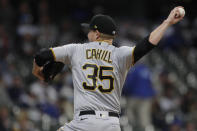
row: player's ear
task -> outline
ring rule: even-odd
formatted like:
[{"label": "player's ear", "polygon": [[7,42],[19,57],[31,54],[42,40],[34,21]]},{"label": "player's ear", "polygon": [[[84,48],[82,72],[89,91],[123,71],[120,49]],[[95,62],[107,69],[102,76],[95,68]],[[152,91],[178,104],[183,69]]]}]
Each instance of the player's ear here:
[{"label": "player's ear", "polygon": [[99,39],[100,35],[100,33],[97,29],[96,31],[96,39]]}]

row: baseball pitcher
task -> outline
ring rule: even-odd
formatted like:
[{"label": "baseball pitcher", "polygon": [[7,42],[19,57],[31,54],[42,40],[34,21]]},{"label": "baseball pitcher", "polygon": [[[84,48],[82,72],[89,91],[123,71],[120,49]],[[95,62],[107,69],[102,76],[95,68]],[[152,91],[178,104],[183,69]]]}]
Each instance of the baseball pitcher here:
[{"label": "baseball pitcher", "polygon": [[89,24],[83,24],[81,25],[89,30],[88,37],[90,42],[81,44],[75,44],[75,43],[53,48],[42,50],[35,55],[32,73],[41,80],[51,81],[58,72],[60,71],[64,64],[71,66],[74,89],[74,119],[69,123],[67,123],[57,130],[62,131],[121,131],[120,126],[119,117],[121,108],[120,105],[120,101],[122,88],[129,69],[142,57],[154,48],[155,48],[165,32],[168,28],[170,26],[180,21],[184,16],[179,12],[179,8],[184,8],[179,6],[173,9],[166,20],[139,43],[134,47],[123,46],[118,48],[112,45],[113,40],[117,32],[117,27],[114,21],[110,16],[104,15],[97,15],[92,18]]}]

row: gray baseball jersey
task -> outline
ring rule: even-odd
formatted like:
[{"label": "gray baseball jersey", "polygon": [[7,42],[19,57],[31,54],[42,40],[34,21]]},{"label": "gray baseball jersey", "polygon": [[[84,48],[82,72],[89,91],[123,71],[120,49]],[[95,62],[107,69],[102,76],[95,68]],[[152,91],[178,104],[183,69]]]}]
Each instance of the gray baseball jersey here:
[{"label": "gray baseball jersey", "polygon": [[134,47],[130,47],[124,46],[118,48],[105,42],[99,42],[95,41],[97,42],[93,42],[81,44],[71,44],[65,45],[60,47],[52,48],[53,53],[55,57],[56,61],[59,61],[69,65],[72,70],[72,74],[74,89],[74,107],[75,113],[84,110],[112,111],[115,112],[120,113],[120,100],[122,89],[127,73],[133,62],[133,51]]}]

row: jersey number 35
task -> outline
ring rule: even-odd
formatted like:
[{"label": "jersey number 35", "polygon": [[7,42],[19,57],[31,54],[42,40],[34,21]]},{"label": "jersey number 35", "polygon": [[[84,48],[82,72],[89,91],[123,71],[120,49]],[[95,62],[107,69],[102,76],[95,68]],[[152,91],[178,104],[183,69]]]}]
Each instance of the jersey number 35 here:
[{"label": "jersey number 35", "polygon": [[[85,82],[83,82],[83,88],[87,90],[92,91],[96,90],[97,86],[98,88],[98,90],[103,93],[111,93],[114,88],[114,77],[110,75],[103,75],[103,72],[106,71],[113,71],[113,67],[107,66],[99,66],[99,67],[95,64],[88,64],[90,63],[86,64],[82,67],[84,71],[85,70],[89,68],[92,68],[93,70],[93,74],[89,75],[87,75],[87,78],[91,79],[93,83],[91,84],[93,85],[87,85],[87,83]],[[98,77],[101,81],[105,80],[108,80],[109,82],[109,88],[103,88],[103,86],[101,85],[97,85],[97,81]],[[99,75],[98,73],[99,71]]]}]

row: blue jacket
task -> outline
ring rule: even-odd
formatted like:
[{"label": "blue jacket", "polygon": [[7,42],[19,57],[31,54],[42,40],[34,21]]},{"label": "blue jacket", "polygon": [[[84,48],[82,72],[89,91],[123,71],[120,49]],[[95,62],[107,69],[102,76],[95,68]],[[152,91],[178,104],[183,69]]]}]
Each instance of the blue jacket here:
[{"label": "blue jacket", "polygon": [[144,65],[140,64],[135,66],[134,67],[133,69],[132,67],[128,73],[123,90],[123,95],[131,97],[146,98],[150,98],[154,96],[155,96],[155,89],[154,91],[153,86],[151,80],[151,74],[150,70]]}]

